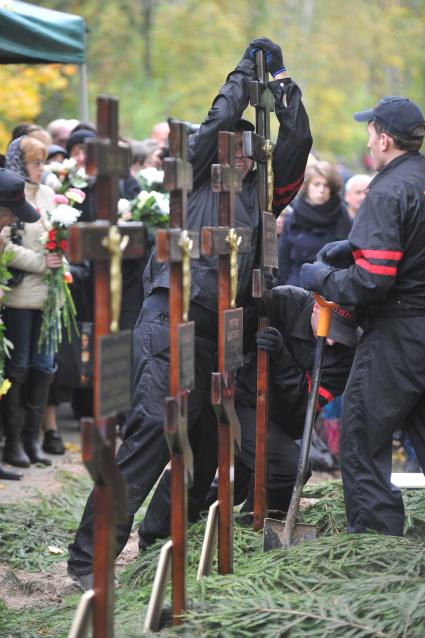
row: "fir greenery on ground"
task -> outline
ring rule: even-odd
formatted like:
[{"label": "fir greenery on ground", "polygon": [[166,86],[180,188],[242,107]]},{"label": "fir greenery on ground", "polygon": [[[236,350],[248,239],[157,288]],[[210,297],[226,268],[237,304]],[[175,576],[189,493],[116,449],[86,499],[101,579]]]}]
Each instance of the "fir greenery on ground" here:
[{"label": "fir greenery on ground", "polygon": [[[305,488],[304,496],[317,500],[302,512],[302,521],[318,525],[321,535],[320,539],[281,551],[261,552],[261,536],[237,522],[235,526],[234,574],[224,577],[214,575],[197,583],[196,574],[204,528],[204,520],[189,528],[188,608],[184,625],[179,628],[164,627],[160,635],[164,637],[183,636],[238,638],[245,636],[307,638],[339,638],[399,637],[420,638],[425,634],[425,611],[422,604],[425,594],[425,547],[424,543],[425,505],[421,490],[405,492],[406,516],[406,538],[385,537],[374,534],[346,535],[342,490],[339,481]],[[67,478],[61,495],[41,500],[39,504],[0,507],[0,557],[12,566],[28,569],[54,569],[55,556],[46,558],[44,545],[67,546],[78,521],[87,493],[89,482]],[[115,634],[118,638],[130,638],[142,635],[143,622],[161,544],[157,543],[120,573],[116,597]],[[12,611],[0,605],[0,637],[33,638],[41,635],[61,638],[67,635],[79,596],[75,594],[66,598],[62,604]],[[14,535],[11,530],[13,519],[19,527],[25,520],[30,536],[23,551],[18,551],[18,530]],[[44,533],[44,544],[38,537]]]}]

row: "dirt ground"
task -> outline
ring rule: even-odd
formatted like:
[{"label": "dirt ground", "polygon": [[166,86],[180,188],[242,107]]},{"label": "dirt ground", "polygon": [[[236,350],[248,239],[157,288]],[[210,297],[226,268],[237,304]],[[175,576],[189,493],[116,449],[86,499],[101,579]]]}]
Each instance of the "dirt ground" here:
[{"label": "dirt ground", "polygon": [[[21,481],[0,481],[0,503],[12,503],[38,499],[38,491],[45,495],[59,491],[62,487],[61,472],[64,471],[76,475],[87,473],[81,461],[80,436],[77,421],[73,420],[69,405],[65,405],[60,407],[59,418],[59,427],[67,448],[65,456],[50,456],[53,464],[49,467],[34,467],[22,470],[24,476]],[[27,572],[23,570],[13,569],[5,563],[0,561],[0,598],[10,609],[20,609],[24,607],[50,603],[61,603],[64,597],[79,590],[77,586],[66,573],[66,554],[64,560],[53,565],[52,570],[47,573]],[[137,532],[133,532],[125,549],[117,560],[117,572],[138,556],[138,541]],[[314,472],[310,482],[319,482],[340,477],[338,473],[330,473]]]}]

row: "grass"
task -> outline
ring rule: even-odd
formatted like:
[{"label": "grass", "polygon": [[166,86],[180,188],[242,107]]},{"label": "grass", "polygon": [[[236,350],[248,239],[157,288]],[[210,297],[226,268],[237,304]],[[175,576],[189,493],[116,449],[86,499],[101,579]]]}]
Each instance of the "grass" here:
[{"label": "grass", "polygon": [[[338,481],[306,488],[304,495],[320,500],[302,512],[303,521],[319,525],[321,536],[317,541],[296,546],[284,551],[261,553],[261,535],[235,523],[234,574],[222,578],[215,574],[199,583],[195,579],[204,529],[204,520],[189,528],[187,596],[189,606],[184,625],[180,628],[164,627],[161,637],[242,638],[249,635],[262,638],[422,638],[425,634],[425,505],[421,490],[405,492],[407,538],[385,537],[366,533],[365,535],[346,535],[341,484]],[[39,505],[1,506],[1,559],[16,567],[53,569],[56,556],[45,555],[45,545],[56,544],[65,548],[79,518],[90,484],[89,480],[64,477],[64,491],[48,500],[41,498]],[[115,635],[118,638],[140,637],[161,543],[144,552],[121,572],[116,594]],[[63,603],[13,611],[0,604],[0,638],[66,638],[79,597],[77,594],[65,598]],[[34,543],[41,532],[45,540],[33,544],[25,542],[25,552],[18,548],[17,531],[11,522],[26,521],[27,529]]]}]

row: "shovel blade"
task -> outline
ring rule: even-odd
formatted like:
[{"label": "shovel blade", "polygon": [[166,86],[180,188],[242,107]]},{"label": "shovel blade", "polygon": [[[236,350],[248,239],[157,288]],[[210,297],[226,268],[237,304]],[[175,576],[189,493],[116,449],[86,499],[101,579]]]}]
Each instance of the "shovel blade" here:
[{"label": "shovel blade", "polygon": [[[263,551],[269,551],[274,549],[283,548],[286,546],[285,541],[285,521],[268,518],[264,519],[263,542]],[[293,535],[292,541],[292,545],[298,544],[303,542],[315,540],[317,539],[317,527],[314,525],[300,524],[296,524]]]}]

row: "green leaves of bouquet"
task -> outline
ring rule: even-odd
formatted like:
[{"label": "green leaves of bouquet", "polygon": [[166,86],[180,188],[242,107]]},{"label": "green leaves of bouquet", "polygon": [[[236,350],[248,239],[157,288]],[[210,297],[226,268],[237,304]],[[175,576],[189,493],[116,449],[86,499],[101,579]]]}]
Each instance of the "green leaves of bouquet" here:
[{"label": "green leaves of bouquet", "polygon": [[164,172],[153,168],[142,169],[138,174],[137,178],[142,188],[137,197],[130,201],[125,199],[120,199],[118,203],[118,212],[119,218],[123,221],[142,221],[150,229],[162,228],[167,226],[169,221],[169,194],[163,190],[163,178]]}]

